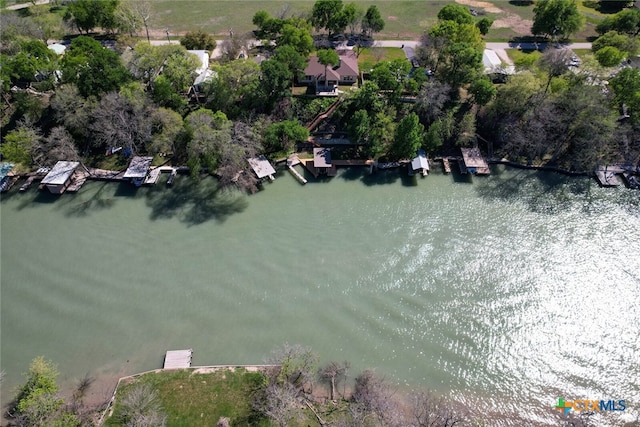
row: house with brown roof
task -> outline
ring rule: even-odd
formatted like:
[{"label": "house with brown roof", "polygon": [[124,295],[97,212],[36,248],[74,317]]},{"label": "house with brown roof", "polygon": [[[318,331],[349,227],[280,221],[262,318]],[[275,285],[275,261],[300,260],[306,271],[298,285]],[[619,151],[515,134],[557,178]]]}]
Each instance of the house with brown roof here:
[{"label": "house with brown roof", "polygon": [[319,63],[317,56],[312,56],[309,60],[308,64],[304,71],[304,77],[301,78],[300,83],[310,86],[315,86],[316,93],[323,92],[328,92],[337,94],[337,85],[352,85],[356,83],[358,79],[359,72],[356,52],[352,50],[337,50],[339,58],[339,63],[334,66],[325,66]]}]

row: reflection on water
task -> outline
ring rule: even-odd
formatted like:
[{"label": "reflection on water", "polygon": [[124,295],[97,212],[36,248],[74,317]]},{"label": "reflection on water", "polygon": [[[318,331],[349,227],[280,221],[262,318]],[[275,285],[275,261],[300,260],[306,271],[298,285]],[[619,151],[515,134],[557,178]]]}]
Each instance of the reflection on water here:
[{"label": "reflection on water", "polygon": [[[405,387],[428,387],[470,402],[490,418],[513,420],[509,424],[554,422],[557,397],[639,401],[640,301],[640,221],[638,192],[624,189],[601,189],[588,179],[498,168],[490,178],[434,175],[408,178],[392,170],[370,176],[355,168],[327,181],[301,185],[283,172],[259,194],[248,197],[218,191],[212,179],[195,186],[180,176],[172,187],[140,188],[101,183],[87,184],[80,194],[57,197],[35,191],[4,197],[1,205],[2,260],[2,368],[6,370],[8,388],[16,385],[31,359],[41,353],[57,362],[68,383],[90,372],[102,379],[158,367],[167,349],[194,348],[194,364],[258,363],[283,341],[311,345],[324,360],[350,360],[356,370],[372,367]],[[620,421],[615,414],[601,414],[597,422],[614,425]],[[636,417],[638,407],[632,405],[622,418]]]}]

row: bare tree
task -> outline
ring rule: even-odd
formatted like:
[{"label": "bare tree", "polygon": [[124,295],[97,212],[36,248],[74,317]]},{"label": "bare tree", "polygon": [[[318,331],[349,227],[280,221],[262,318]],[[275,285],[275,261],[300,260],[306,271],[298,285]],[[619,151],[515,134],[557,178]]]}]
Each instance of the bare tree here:
[{"label": "bare tree", "polygon": [[292,383],[283,383],[281,384],[271,384],[266,389],[263,397],[254,405],[256,409],[271,419],[281,427],[287,426],[290,421],[301,416],[301,400],[299,396],[299,391]]},{"label": "bare tree", "polygon": [[330,399],[333,400],[335,399],[336,389],[340,381],[344,381],[348,372],[350,366],[349,362],[343,362],[345,363],[331,362],[325,366],[319,369],[318,374],[321,380],[329,383],[330,387]]},{"label": "bare tree", "polygon": [[48,137],[39,141],[35,145],[33,155],[34,163],[41,166],[52,166],[58,161],[64,160],[71,161],[79,161],[79,156],[72,136],[63,126],[59,126],[52,129]]},{"label": "bare tree", "polygon": [[410,395],[411,405],[411,425],[417,427],[434,427],[471,426],[471,421],[468,410],[463,407],[457,406],[445,400],[444,398],[435,396],[432,392],[418,392]]},{"label": "bare tree", "polygon": [[393,398],[393,391],[389,385],[382,379],[375,376],[374,372],[370,370],[364,370],[355,380],[355,386],[352,398],[353,401],[349,408],[354,422],[359,425],[366,425],[368,419],[372,418],[376,420],[381,424],[387,426],[392,426],[401,425],[401,418],[397,403]]},{"label": "bare tree", "polygon": [[553,78],[560,76],[566,72],[571,59],[571,50],[567,49],[557,49],[553,48],[545,51],[539,62],[541,66],[547,73],[548,77],[544,93],[546,94]]},{"label": "bare tree", "polygon": [[270,380],[273,383],[289,383],[293,385],[301,391],[312,390],[313,382],[317,368],[318,356],[308,347],[297,345],[291,345],[287,343],[283,346],[273,351],[267,363],[278,366],[269,372]]},{"label": "bare tree", "polygon": [[238,58],[240,54],[243,50],[247,51],[248,40],[247,36],[243,34],[235,35],[232,37],[227,38],[222,41],[220,47],[223,59],[225,59],[228,61],[232,61]]}]

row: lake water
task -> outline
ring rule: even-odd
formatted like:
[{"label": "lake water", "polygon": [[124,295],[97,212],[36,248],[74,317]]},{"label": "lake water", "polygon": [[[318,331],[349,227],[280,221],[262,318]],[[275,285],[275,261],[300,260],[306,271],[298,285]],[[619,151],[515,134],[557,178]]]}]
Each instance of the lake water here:
[{"label": "lake water", "polygon": [[87,183],[80,193],[57,197],[33,189],[25,193],[10,192],[1,202],[1,368],[6,371],[1,403],[7,404],[33,357],[42,355],[58,364],[63,384],[69,385],[88,374],[97,378],[92,393],[109,396],[114,378],[162,366],[165,350],[194,348],[194,365],[262,363],[274,348],[286,342],[310,345],[324,361],[351,361],[353,373],[369,367],[400,387],[426,387],[468,402],[500,425],[553,424],[557,399],[626,399],[628,410],[621,414],[605,413],[596,416],[599,423],[613,425],[639,416],[640,389],[640,192],[621,188],[601,189],[590,179],[497,168],[491,177],[468,178],[436,172],[425,178],[410,178],[396,170],[369,175],[362,169],[345,170],[330,180],[301,185],[283,171],[257,195],[239,197],[216,192],[213,179],[194,186],[186,177],[178,177],[173,187],[140,188],[108,183]]}]

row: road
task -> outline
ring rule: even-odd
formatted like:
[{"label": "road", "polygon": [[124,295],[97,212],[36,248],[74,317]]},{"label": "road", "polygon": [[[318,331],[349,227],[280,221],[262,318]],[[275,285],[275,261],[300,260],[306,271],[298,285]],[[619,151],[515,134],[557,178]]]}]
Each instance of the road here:
[{"label": "road", "polygon": [[[28,3],[15,4],[4,8],[7,10],[17,10],[27,8],[34,5],[31,1]],[[35,4],[37,5],[48,4],[50,0],[37,0]]]}]

